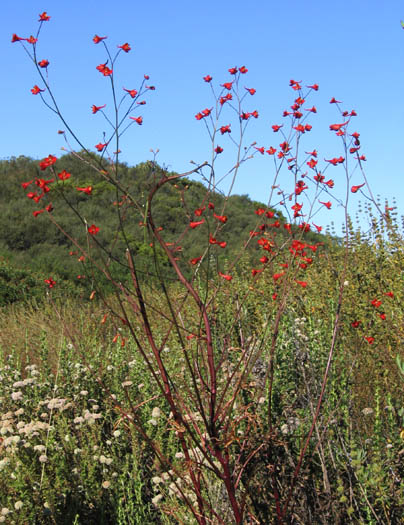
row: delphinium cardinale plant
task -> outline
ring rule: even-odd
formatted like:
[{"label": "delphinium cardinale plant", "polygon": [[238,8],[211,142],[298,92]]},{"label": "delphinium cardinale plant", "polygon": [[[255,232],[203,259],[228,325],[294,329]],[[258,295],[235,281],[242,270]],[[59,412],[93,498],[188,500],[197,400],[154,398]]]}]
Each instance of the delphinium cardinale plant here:
[{"label": "delphinium cardinale plant", "polygon": [[[289,523],[303,466],[310,461],[309,448],[313,438],[320,439],[318,422],[341,324],[349,247],[348,232],[344,241],[343,262],[339,271],[335,271],[333,310],[328,311],[327,353],[318,370],[318,391],[310,409],[286,423],[290,431],[300,435],[294,450],[280,454],[286,433],[277,373],[281,343],[278,338],[290,305],[300,301],[310,303],[311,285],[318,260],[327,256],[321,227],[314,218],[320,209],[332,210],[337,203],[345,209],[347,219],[349,197],[368,190],[367,197],[373,198],[363,172],[359,133],[351,130],[356,112],[344,110],[342,103],[332,97],[330,104],[337,112],[337,121],[328,127],[341,141],[339,152],[324,160],[309,139],[317,110],[313,99],[320,86],[291,80],[292,104],[272,126],[270,144],[245,143],[246,131],[260,115],[254,104],[256,90],[248,84],[248,68],[231,66],[226,80],[216,87],[210,74],[202,77],[214,102],[198,107],[193,117],[206,128],[210,141],[210,160],[194,166],[188,173],[172,174],[157,165],[155,156],[147,163],[149,192],[141,197],[122,181],[120,157],[124,132],[142,132],[144,100],[155,88],[145,74],[136,90],[130,82],[121,91],[115,81],[119,58],[132,51],[129,43],[119,44],[112,53],[106,36],[94,35],[93,42],[105,53],[96,69],[111,88],[110,101],[96,100],[90,109],[95,118],[103,117],[109,131],[102,134],[96,146],[86,146],[57,103],[52,86],[52,66],[39,49],[40,32],[50,18],[45,11],[39,17],[39,27],[35,37],[23,38],[13,34],[12,42],[20,43],[38,72],[38,82],[30,91],[60,118],[66,151],[88,168],[88,181],[84,186],[75,184],[75,174],[63,167],[64,159],[51,154],[38,163],[38,177],[21,185],[34,204],[32,221],[42,214],[71,241],[72,249],[92,279],[91,299],[98,300],[105,310],[100,322],[110,325],[112,343],[143,356],[144,372],[153,378],[160,412],[164,414],[167,436],[177,445],[175,456],[165,442],[155,441],[152,426],[146,424],[141,412],[150,406],[151,399],[141,399],[124,384],[123,403],[101,382],[103,389],[126,423],[134,428],[155,455],[158,488],[153,503],[178,522],[207,523]],[[266,204],[255,209],[256,227],[245,233],[237,253],[228,249],[225,229],[233,220],[228,211],[234,181],[243,165],[260,155],[267,157],[271,184]],[[168,186],[176,190],[185,221],[178,236],[157,221],[154,206],[156,195]],[[105,184],[114,189],[114,201],[104,203],[116,208],[116,228],[105,225],[91,200],[97,198]],[[75,238],[57,218],[57,207],[66,205],[83,228],[82,238]],[[204,198],[194,206],[182,179],[191,175],[205,183]],[[65,331],[86,366],[86,351],[73,327],[64,325]],[[139,245],[149,250],[148,269],[139,266]],[[44,283],[49,289],[50,301],[59,284],[51,274]],[[225,172],[216,160],[224,153],[233,158]],[[230,180],[228,193],[217,197],[223,178]],[[198,246],[199,252],[187,253],[183,246],[189,238],[188,246]],[[334,186],[345,187],[342,200],[334,193]],[[365,332],[361,336],[372,345],[373,334]],[[106,294],[103,284],[108,281],[113,292]],[[335,171],[343,173],[335,183]],[[356,319],[348,320],[356,330]]]}]

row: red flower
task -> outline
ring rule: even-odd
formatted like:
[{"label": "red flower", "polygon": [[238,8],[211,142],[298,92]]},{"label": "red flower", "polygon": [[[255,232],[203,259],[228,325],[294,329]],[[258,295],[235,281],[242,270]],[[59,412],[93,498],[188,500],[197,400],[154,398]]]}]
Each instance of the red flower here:
[{"label": "red flower", "polygon": [[360,321],[353,321],[352,323],[351,321],[351,326],[354,328],[358,328],[360,324]]},{"label": "red flower", "polygon": [[373,344],[375,340],[375,338],[370,336],[366,337],[365,336],[366,341],[370,344]]},{"label": "red flower", "polygon": [[33,214],[35,218],[40,214],[44,212],[45,211],[43,208],[42,210],[34,211]]},{"label": "red flower", "polygon": [[129,90],[125,88],[122,88],[132,97],[130,98],[135,98],[138,93],[136,89]]},{"label": "red flower", "polygon": [[341,103],[343,102],[336,100],[333,96],[332,99],[331,98],[330,103]]},{"label": "red flower", "polygon": [[131,119],[135,121],[138,125],[142,125],[143,121],[143,120],[142,116],[138,116],[140,117],[128,117]]},{"label": "red flower", "polygon": [[312,84],[314,85],[305,86],[316,91],[318,91],[319,87],[319,85],[317,84]]},{"label": "red flower", "polygon": [[76,187],[76,190],[79,191],[80,191],[88,195],[90,195],[92,192],[92,186],[87,186],[89,187]]},{"label": "red flower", "polygon": [[244,66],[243,66],[239,68],[239,72],[242,74],[246,74],[248,71],[248,69]]},{"label": "red flower", "polygon": [[269,261],[268,257],[264,256],[263,256],[259,259],[261,263],[265,264]]},{"label": "red flower", "polygon": [[95,145],[95,148],[100,152],[108,145],[105,143],[97,143],[99,144]]},{"label": "red flower", "polygon": [[304,288],[308,287],[307,286],[307,282],[303,281],[300,281],[296,280],[295,282]]},{"label": "red flower", "polygon": [[258,118],[259,115],[257,110],[254,110],[251,114],[251,116],[255,117],[253,118]]},{"label": "red flower", "polygon": [[45,207],[45,210],[49,213],[53,211],[53,207],[51,203]]},{"label": "red flower", "polygon": [[47,157],[39,163],[39,166],[42,171],[43,171],[50,166],[54,164],[57,160],[56,156],[50,155]]},{"label": "red flower", "polygon": [[208,204],[208,208],[210,209],[214,209],[215,207],[213,203],[209,202]]},{"label": "red flower", "polygon": [[382,302],[382,301],[377,299],[373,299],[371,302],[371,303],[375,308],[379,308],[381,306]]},{"label": "red flower", "polygon": [[225,274],[219,271],[219,276],[220,276],[224,279],[228,281],[231,281],[232,280],[232,276],[227,274]]},{"label": "red flower", "polygon": [[97,35],[96,34],[93,38],[93,42],[96,44],[100,43],[103,40],[107,38],[107,36],[101,37]]},{"label": "red flower", "polygon": [[311,107],[313,108],[305,109],[305,111],[314,112],[312,113],[317,113],[316,107],[314,106]]},{"label": "red flower", "polygon": [[46,90],[42,89],[41,89],[36,85],[31,89],[31,93],[34,95],[36,95],[40,93],[40,92],[44,92]]},{"label": "red flower", "polygon": [[104,105],[100,106],[98,106],[92,105],[92,112],[93,114],[97,113],[97,112],[107,106],[106,105],[105,103]]},{"label": "red flower", "polygon": [[364,184],[353,186],[351,188],[351,192],[354,193],[358,192],[359,189],[365,185],[365,183],[362,183]]},{"label": "red flower", "polygon": [[333,188],[334,186],[334,181],[331,179],[323,183],[326,184],[328,187]]},{"label": "red flower", "polygon": [[310,168],[315,169],[313,168],[317,165],[318,161],[312,158],[313,159],[309,159],[311,160],[307,162],[307,164]]},{"label": "red flower", "polygon": [[330,130],[335,131],[340,131],[342,127],[346,126],[349,122],[348,120],[347,122],[339,124],[333,124],[329,126]]},{"label": "red flower", "polygon": [[202,258],[202,256],[194,258],[189,261],[191,263],[189,264],[196,265]]},{"label": "red flower", "polygon": [[244,88],[251,94],[249,95],[254,95],[256,93],[256,89],[252,88]]},{"label": "red flower", "polygon": [[231,75],[235,75],[237,72],[237,67],[235,67],[228,69],[228,70]]},{"label": "red flower", "polygon": [[323,229],[322,226],[319,226],[314,223],[312,223],[315,227],[318,233],[319,231],[319,234],[322,230]]},{"label": "red flower", "polygon": [[14,43],[20,41],[27,40],[24,38],[18,37],[18,35],[14,34],[13,33],[11,42]]},{"label": "red flower", "polygon": [[231,131],[230,126],[232,125],[225,125],[227,126],[222,126],[220,129],[220,131],[222,135],[226,133],[231,133]]},{"label": "red flower", "polygon": [[88,231],[91,235],[95,235],[99,232],[100,228],[96,226],[93,223],[89,228],[88,226]]},{"label": "red flower", "polygon": [[33,180],[30,181],[21,183],[23,189],[25,190],[33,181]]},{"label": "red flower", "polygon": [[232,82],[228,82],[221,85],[221,87],[223,87],[228,90],[231,90],[232,86]]},{"label": "red flower", "polygon": [[390,291],[391,292],[384,293],[384,295],[385,295],[392,298],[394,297],[394,293]]},{"label": "red flower", "polygon": [[226,223],[228,219],[227,216],[221,216],[214,213],[213,212],[213,216],[218,220],[223,223]]},{"label": "red flower", "polygon": [[50,20],[50,16],[47,15],[47,12],[43,12],[43,13],[39,15],[39,20],[37,20],[41,22],[45,21],[49,21]]},{"label": "red flower", "polygon": [[58,178],[61,180],[66,180],[70,178],[71,176],[72,175],[65,170],[61,171],[63,172],[58,173]]},{"label": "red flower", "polygon": [[113,72],[114,71],[106,66],[107,63],[105,63],[97,66],[96,69],[100,72],[105,76],[109,76],[112,75]]},{"label": "red flower", "polygon": [[266,153],[270,154],[268,155],[273,155],[275,154],[277,150],[271,146],[267,151],[266,149]]},{"label": "red flower", "polygon": [[38,65],[42,68],[47,68],[49,64],[49,61],[45,59],[44,59],[40,61],[39,60]]},{"label": "red flower", "polygon": [[45,283],[48,284],[49,288],[53,288],[55,286],[56,282],[50,277],[50,278],[44,280]]},{"label": "red flower", "polygon": [[263,147],[253,147],[263,155],[265,152],[265,148]]},{"label": "red flower", "polygon": [[222,148],[219,146],[217,146],[214,151],[215,151],[216,154],[219,154],[223,152],[223,148]]},{"label": "red flower", "polygon": [[283,126],[284,125],[272,125],[272,128],[274,132],[278,132]]},{"label": "red flower", "polygon": [[282,273],[277,273],[273,275],[274,282],[275,281],[276,281],[282,277],[285,273],[286,272],[280,272]]},{"label": "red flower", "polygon": [[380,313],[379,316],[382,320],[386,320],[386,316],[385,313]]},{"label": "red flower", "polygon": [[200,221],[189,222],[191,223],[189,225],[191,229],[195,229],[197,227],[201,225],[206,221],[204,219]]},{"label": "red flower", "polygon": [[116,46],[121,49],[125,52],[128,53],[131,49],[130,45],[127,43],[124,44],[120,46]]},{"label": "red flower", "polygon": [[331,209],[332,203],[329,201],[326,202],[318,201],[322,204],[326,207],[328,208],[326,209]]},{"label": "red flower", "polygon": [[213,78],[209,75],[205,75],[207,76],[203,77],[203,80],[208,83],[210,83],[212,79]]}]

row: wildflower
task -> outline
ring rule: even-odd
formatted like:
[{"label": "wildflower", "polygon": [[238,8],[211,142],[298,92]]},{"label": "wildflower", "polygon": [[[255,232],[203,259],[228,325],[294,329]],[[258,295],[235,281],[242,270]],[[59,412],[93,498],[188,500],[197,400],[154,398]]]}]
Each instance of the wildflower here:
[{"label": "wildflower", "polygon": [[241,66],[243,67],[239,68],[239,72],[242,74],[246,74],[248,71],[248,70],[245,66]]},{"label": "wildflower", "polygon": [[227,90],[231,90],[232,86],[232,82],[228,82],[221,85],[221,87],[223,87]]},{"label": "wildflower", "polygon": [[106,63],[96,66],[98,67],[95,68],[105,76],[111,76],[113,72],[113,70],[107,67]]},{"label": "wildflower", "polygon": [[100,152],[108,145],[105,143],[99,143],[94,147],[96,148],[98,152]]},{"label": "wildflower", "polygon": [[111,483],[110,482],[106,480],[106,482],[105,480],[102,484],[102,488],[104,489],[106,489],[110,488]]},{"label": "wildflower", "polygon": [[219,146],[217,146],[214,151],[215,151],[216,154],[219,154],[223,152],[223,148],[222,148]]},{"label": "wildflower", "polygon": [[19,35],[14,34],[13,33],[11,42],[14,43],[20,41],[26,40],[27,39],[17,36]]},{"label": "wildflower", "polygon": [[226,133],[231,133],[231,128],[230,130],[231,125],[225,125],[220,128],[220,131],[222,135]]},{"label": "wildflower", "polygon": [[365,339],[369,344],[373,344],[375,340],[375,338],[370,336],[366,336],[368,337],[365,337]]},{"label": "wildflower", "polygon": [[138,125],[142,125],[143,121],[143,120],[142,116],[138,116],[140,117],[128,117],[137,123]]},{"label": "wildflower", "polygon": [[319,203],[323,204],[327,209],[331,209],[332,203],[329,201],[325,202],[319,201]]},{"label": "wildflower", "polygon": [[138,93],[137,90],[133,89],[129,90],[130,89],[123,88],[125,92],[126,91],[129,94],[131,98],[135,98]]},{"label": "wildflower", "polygon": [[56,282],[50,277],[50,278],[44,280],[45,283],[48,284],[49,288],[53,288],[55,286]]},{"label": "wildflower", "polygon": [[95,235],[99,232],[100,228],[93,224],[89,227],[88,226],[88,231],[91,235]]},{"label": "wildflower", "polygon": [[203,77],[203,80],[208,83],[210,83],[212,79],[213,78],[209,75],[205,75],[207,76]]},{"label": "wildflower", "polygon": [[351,188],[351,192],[354,193],[358,192],[359,189],[365,185],[365,183],[362,183],[364,184],[353,186]]},{"label": "wildflower", "polygon": [[251,94],[249,95],[254,95],[256,93],[256,89],[252,88],[244,88]]},{"label": "wildflower", "polygon": [[116,46],[121,49],[125,52],[128,53],[131,49],[130,45],[128,43],[124,43],[124,44],[120,46]]},{"label": "wildflower", "polygon": [[56,157],[52,155],[49,155],[39,163],[39,168],[40,166],[41,171],[43,171],[54,164],[57,160],[57,158]]},{"label": "wildflower", "polygon": [[214,213],[213,212],[213,216],[218,220],[223,223],[226,223],[228,219],[227,216],[224,216],[218,215]]},{"label": "wildflower", "polygon": [[39,461],[42,463],[46,463],[48,460],[48,458],[46,454],[43,454],[39,457]]},{"label": "wildflower", "polygon": [[31,93],[34,95],[36,95],[40,93],[40,92],[44,92],[45,91],[44,89],[40,89],[39,86],[35,85],[34,86],[31,90]]},{"label": "wildflower", "polygon": [[157,506],[160,501],[163,497],[163,495],[159,493],[160,494],[158,494],[153,498],[152,498],[151,502],[152,500],[153,505]]},{"label": "wildflower", "polygon": [[371,303],[375,308],[379,308],[381,306],[382,302],[382,301],[377,299],[373,299],[371,302]]},{"label": "wildflower", "polygon": [[61,180],[66,180],[70,178],[71,176],[72,175],[65,170],[61,171],[63,172],[58,173],[58,178]]},{"label": "wildflower", "polygon": [[333,96],[332,99],[331,98],[330,103],[341,103],[343,102],[336,100]]},{"label": "wildflower", "polygon": [[97,35],[96,34],[93,38],[93,42],[96,44],[100,43],[103,40],[107,38],[107,36],[101,37]]},{"label": "wildflower", "polygon": [[228,281],[231,281],[233,277],[231,275],[222,273],[223,272],[218,272],[220,277],[221,276],[224,279]]},{"label": "wildflower", "polygon": [[39,60],[38,65],[42,68],[47,68],[49,64],[49,61],[45,59],[44,59],[40,61]]},{"label": "wildflower", "polygon": [[50,16],[47,15],[47,12],[43,12],[43,13],[39,15],[39,20],[37,20],[41,22],[45,21],[49,21],[50,20]]},{"label": "wildflower", "polygon": [[199,226],[205,222],[204,218],[203,220],[199,221],[195,221],[191,222],[190,223],[189,225],[191,229],[194,229]]},{"label": "wildflower", "polygon": [[76,187],[76,190],[88,194],[86,195],[90,195],[92,192],[92,186],[87,186],[89,187]]},{"label": "wildflower", "polygon": [[96,113],[105,107],[106,107],[106,104],[105,104],[101,106],[92,105],[91,110],[92,108],[92,113],[94,114]]},{"label": "wildflower", "polygon": [[18,501],[14,504],[14,508],[17,510],[20,510],[23,506],[24,505],[22,501],[18,500],[20,501]]},{"label": "wildflower", "polygon": [[272,128],[274,132],[278,132],[280,128],[284,127],[282,126],[284,125],[272,125]]}]

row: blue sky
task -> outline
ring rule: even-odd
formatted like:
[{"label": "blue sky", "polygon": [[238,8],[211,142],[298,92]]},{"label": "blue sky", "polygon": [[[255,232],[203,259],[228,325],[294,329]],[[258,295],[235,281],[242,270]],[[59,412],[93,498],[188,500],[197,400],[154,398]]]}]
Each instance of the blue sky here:
[{"label": "blue sky", "polygon": [[[18,43],[11,44],[12,33],[25,37],[36,33],[38,14],[46,10],[52,19],[42,29],[37,55],[50,61],[49,78],[62,111],[71,125],[90,149],[101,140],[106,125],[100,114],[92,115],[91,105],[111,104],[108,82],[94,67],[106,60],[101,46],[92,44],[93,35],[108,35],[108,43],[113,51],[117,44],[130,43],[132,51],[121,56],[115,71],[116,88],[137,88],[144,74],[148,74],[157,91],[147,94],[147,105],[142,107],[143,125],[131,127],[122,139],[122,159],[132,165],[151,158],[150,148],[159,149],[158,161],[179,173],[190,169],[190,159],[199,162],[210,159],[210,143],[202,122],[195,121],[195,113],[214,104],[211,93],[202,76],[210,74],[218,84],[231,80],[227,68],[245,65],[249,70],[241,85],[257,89],[256,94],[246,101],[248,111],[258,109],[260,117],[249,125],[246,144],[256,141],[258,145],[278,147],[282,137],[272,132],[271,125],[283,123],[282,112],[292,104],[295,94],[289,86],[290,79],[302,80],[303,85],[317,83],[321,88],[306,102],[319,110],[310,120],[314,130],[304,137],[304,150],[318,149],[320,159],[341,155],[341,145],[328,126],[342,119],[330,103],[331,96],[343,101],[342,108],[359,113],[349,130],[361,133],[362,154],[366,155],[366,173],[375,195],[391,201],[395,196],[399,214],[404,213],[403,140],[404,33],[399,21],[404,18],[404,4],[394,0],[382,4],[373,0],[324,2],[287,0],[280,2],[258,1],[248,4],[239,0],[220,3],[212,1],[155,1],[143,2],[122,0],[118,3],[88,0],[79,2],[20,0],[2,6],[0,41],[3,77],[0,89],[2,101],[0,159],[23,154],[41,159],[51,153],[59,156],[64,143],[57,130],[64,127],[29,91],[35,83],[42,86],[36,72]],[[274,176],[271,158],[258,155],[241,169],[234,191],[265,202]],[[315,219],[321,224],[342,222],[342,209],[336,203],[330,211],[323,209]],[[231,163],[231,142],[224,136],[219,139],[226,152],[218,164],[218,171]],[[342,190],[343,174],[331,166],[326,173],[336,181],[335,194]],[[359,193],[352,197],[352,215],[360,198]],[[363,178],[356,172],[351,183],[360,184]]]}]

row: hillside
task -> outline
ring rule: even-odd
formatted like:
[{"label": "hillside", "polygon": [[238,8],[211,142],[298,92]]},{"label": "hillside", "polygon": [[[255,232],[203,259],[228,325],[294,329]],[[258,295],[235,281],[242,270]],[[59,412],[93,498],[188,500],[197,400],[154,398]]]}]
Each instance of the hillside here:
[{"label": "hillside", "polygon": [[[111,264],[118,278],[124,280],[127,274],[122,256],[125,251],[124,235],[136,257],[140,274],[148,279],[152,278],[155,271],[150,265],[153,249],[148,233],[143,225],[147,195],[165,171],[157,165],[147,161],[132,168],[124,164],[119,164],[119,184],[135,198],[136,206],[120,201],[120,192],[100,175],[70,153],[59,159],[51,170],[40,171],[38,161],[24,156],[0,161],[0,173],[3,183],[0,199],[0,304],[6,304],[33,295],[39,297],[43,292],[43,279],[49,276],[63,282],[71,294],[87,288],[94,271],[78,260],[81,254],[68,237],[52,223],[48,213],[33,214],[52,204],[52,218],[72,238],[87,246],[87,225],[95,224],[101,229],[96,239],[100,249],[97,257],[104,257],[112,249],[113,256]],[[229,220],[220,225],[220,242],[226,242],[225,250],[215,247],[214,253],[217,264],[230,259],[239,252],[250,234],[263,222],[255,212],[266,205],[251,200],[247,195],[233,195],[228,198],[216,192],[207,192],[205,185],[182,177],[175,183],[164,184],[153,199],[153,215],[156,226],[160,227],[165,241],[178,247],[178,258],[186,273],[190,272],[189,260],[199,257],[208,244],[214,226],[208,221],[194,230],[188,228],[191,221],[198,221],[193,212],[211,202],[219,213],[225,213]],[[50,192],[38,204],[32,196],[38,194],[37,180],[55,180],[49,184]],[[279,225],[276,234],[280,240],[287,234],[283,226],[285,219],[280,211],[273,210],[273,224]],[[171,270],[162,251],[157,250],[160,264],[169,279]],[[250,243],[247,250],[249,258],[258,253],[256,243]],[[71,175],[62,180],[57,176],[64,171]],[[307,239],[318,240],[318,236],[309,232]],[[94,160],[101,163],[103,159],[94,155]],[[91,187],[90,195],[82,190]],[[31,181],[30,185],[23,188],[23,184]]]}]

